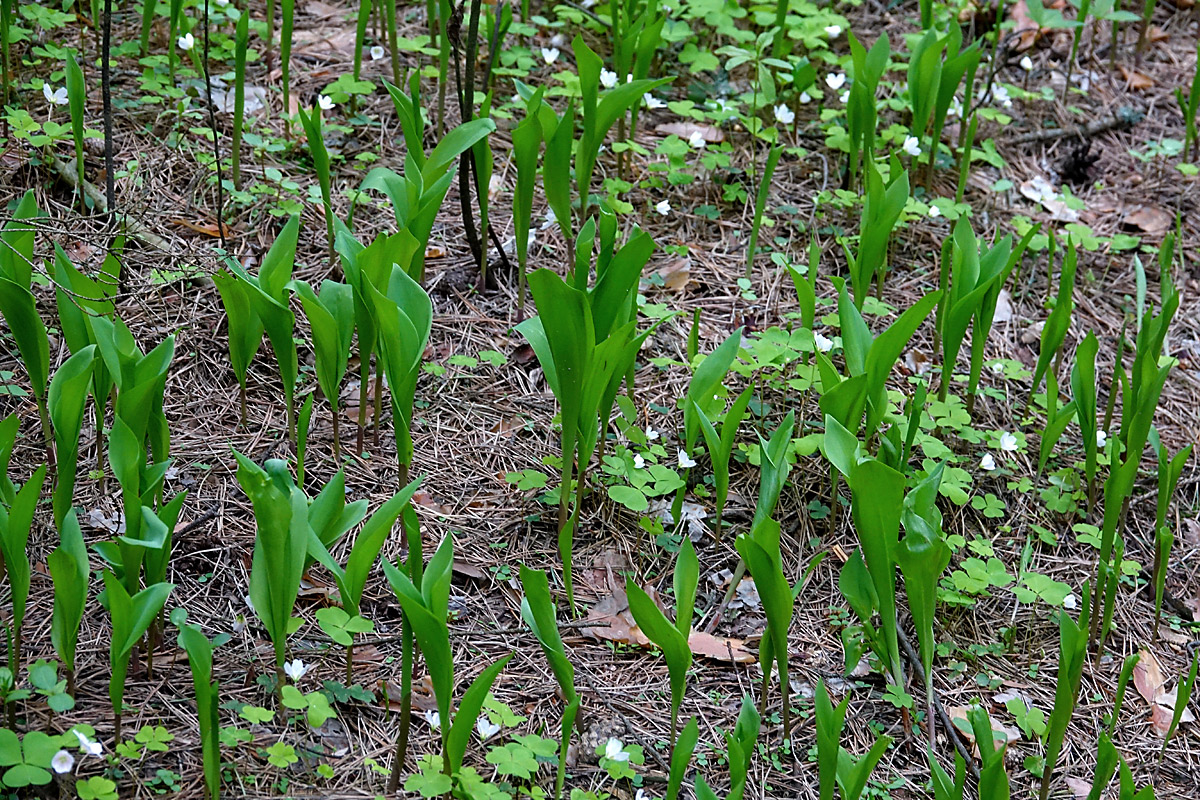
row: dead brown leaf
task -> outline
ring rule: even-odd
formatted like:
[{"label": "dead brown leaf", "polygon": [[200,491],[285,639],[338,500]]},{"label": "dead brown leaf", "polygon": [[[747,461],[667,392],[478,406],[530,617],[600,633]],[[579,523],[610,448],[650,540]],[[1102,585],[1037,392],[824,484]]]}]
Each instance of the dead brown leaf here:
[{"label": "dead brown leaf", "polygon": [[660,284],[662,288],[668,291],[682,291],[690,281],[690,258],[680,258],[672,261],[662,266],[655,272],[653,277],[659,280],[651,280],[651,284]]},{"label": "dead brown leaf", "polygon": [[438,502],[425,490],[419,490],[412,495],[412,502],[429,510],[436,514],[444,516],[450,515],[453,512],[451,508]]},{"label": "dead brown leaf", "polygon": [[455,559],[452,564],[452,571],[457,574],[477,580],[485,579],[486,574],[483,570],[475,566],[459,560]]},{"label": "dead brown leaf", "polygon": [[718,143],[723,141],[725,137],[724,132],[719,128],[709,125],[703,125],[688,121],[660,124],[655,127],[655,132],[667,135],[674,134],[685,140],[690,139],[694,133],[699,133],[707,143]]},{"label": "dead brown leaf", "polygon": [[425,256],[426,260],[430,260],[444,258],[447,254],[445,248],[439,245],[433,244],[426,246]]},{"label": "dead brown leaf", "polygon": [[1134,669],[1132,678],[1136,689],[1146,702],[1153,704],[1158,696],[1165,682],[1159,663],[1151,651],[1143,648],[1139,652],[1139,659]]},{"label": "dead brown leaf", "polygon": [[719,661],[735,663],[754,663],[757,659],[757,655],[746,649],[744,640],[736,638],[719,637],[703,632],[693,631],[688,640],[689,648],[694,655],[713,659]]},{"label": "dead brown leaf", "polygon": [[1126,83],[1127,88],[1133,90],[1145,90],[1154,86],[1154,80],[1148,76],[1130,68],[1120,64],[1119,68]]},{"label": "dead brown leaf", "polygon": [[613,593],[600,599],[591,609],[586,619],[587,622],[607,623],[607,627],[602,626],[582,628],[583,633],[597,639],[641,646],[648,646],[651,642],[640,630],[633,618],[624,589],[615,586]]},{"label": "dead brown leaf", "polygon": [[[215,238],[219,238],[222,231],[215,222],[196,222],[180,218],[174,218],[169,221],[175,225],[186,228],[196,233]],[[232,234],[232,231],[228,225],[222,224],[224,235],[229,238]]]},{"label": "dead brown leaf", "polygon": [[1174,219],[1171,213],[1160,207],[1149,205],[1137,205],[1127,214],[1122,222],[1122,226],[1128,229],[1138,230],[1151,235],[1160,236],[1166,233],[1173,225]]},{"label": "dead brown leaf", "polygon": [[1010,18],[1014,21],[1013,31],[1016,35],[1015,45],[1011,45],[1017,52],[1023,52],[1031,49],[1042,34],[1044,29],[1040,28],[1030,15],[1025,0],[1018,0],[1009,7]]}]

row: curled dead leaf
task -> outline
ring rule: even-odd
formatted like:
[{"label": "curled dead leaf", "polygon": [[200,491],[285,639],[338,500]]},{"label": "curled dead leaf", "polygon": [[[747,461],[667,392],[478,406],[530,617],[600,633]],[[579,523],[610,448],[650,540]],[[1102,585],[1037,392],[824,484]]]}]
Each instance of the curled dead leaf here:
[{"label": "curled dead leaf", "polygon": [[1140,72],[1129,68],[1124,65],[1119,65],[1120,72],[1126,83],[1127,88],[1131,90],[1145,90],[1152,87],[1156,84],[1152,78]]},{"label": "curled dead leaf", "polygon": [[689,648],[694,655],[713,659],[719,661],[735,663],[752,663],[757,660],[757,656],[746,648],[742,639],[715,636],[704,632],[693,631],[688,640]]},{"label": "curled dead leaf", "polygon": [[1122,222],[1123,228],[1139,231],[1156,236],[1161,236],[1171,229],[1174,219],[1171,213],[1161,207],[1149,205],[1140,204],[1135,206],[1127,213]]}]

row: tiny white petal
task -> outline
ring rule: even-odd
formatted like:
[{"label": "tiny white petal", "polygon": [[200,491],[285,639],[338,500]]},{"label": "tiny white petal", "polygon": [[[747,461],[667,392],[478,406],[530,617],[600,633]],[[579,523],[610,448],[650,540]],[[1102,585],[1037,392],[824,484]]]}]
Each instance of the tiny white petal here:
[{"label": "tiny white petal", "polygon": [[551,39],[551,45],[556,48],[560,48],[566,44],[566,37],[562,34],[554,34]]},{"label": "tiny white petal", "polygon": [[638,470],[644,469],[645,465],[645,461],[642,455],[636,453],[633,460],[634,468]]},{"label": "tiny white petal", "polygon": [[76,730],[72,731],[79,741],[80,747],[87,755],[96,756],[100,755],[103,750],[103,746],[97,741],[92,741],[84,734]]},{"label": "tiny white petal", "polygon": [[842,88],[847,79],[845,73],[828,73],[825,79],[826,85],[832,90],[836,91]]},{"label": "tiny white petal", "polygon": [[434,709],[430,709],[425,712],[424,717],[427,723],[431,728],[436,729],[440,728],[440,715],[438,711]]},{"label": "tiny white petal", "polygon": [[487,740],[493,736],[501,730],[501,726],[490,721],[484,714],[477,718],[476,727],[478,734],[482,740]]},{"label": "tiny white petal", "polygon": [[560,54],[559,48],[554,47],[541,49],[541,54],[544,60],[548,64],[552,64],[557,60]]},{"label": "tiny white petal", "polygon": [[334,102],[330,96],[326,95],[319,95],[318,102],[320,109],[328,111],[334,108]]},{"label": "tiny white petal", "polygon": [[841,26],[837,25],[831,25],[824,28],[825,33],[831,38],[835,38],[839,36],[842,31]]},{"label": "tiny white petal", "polygon": [[293,661],[284,663],[284,673],[294,682],[299,681],[308,670],[308,666],[300,659],[294,659]]},{"label": "tiny white petal", "polygon": [[996,463],[993,457],[990,453],[986,453],[982,458],[980,462],[980,467],[987,472],[994,471],[997,467]]},{"label": "tiny white petal", "polygon": [[688,142],[691,147],[697,149],[701,149],[705,147],[707,143],[703,135],[698,131],[693,131],[689,137]]},{"label": "tiny white petal", "polygon": [[606,88],[614,88],[617,84],[618,78],[616,73],[603,68],[600,75],[600,83]]},{"label": "tiny white petal", "polygon": [[656,204],[655,209],[658,214],[665,216],[669,214],[672,210],[668,200],[662,200]]},{"label": "tiny white petal", "polygon": [[814,342],[816,349],[821,352],[830,352],[833,346],[833,341],[829,338],[817,332],[813,333]]},{"label": "tiny white petal", "polygon": [[784,125],[789,125],[793,123],[795,119],[795,113],[783,103],[774,108],[774,114],[776,121]]},{"label": "tiny white petal", "polygon": [[1102,448],[1106,446],[1108,435],[1106,431],[1102,430],[1096,430],[1096,444],[1097,448]]},{"label": "tiny white petal", "polygon": [[74,758],[67,750],[60,750],[51,758],[51,766],[55,773],[60,774],[64,774],[68,773],[73,769],[74,763]]},{"label": "tiny white petal", "polygon": [[651,95],[646,95],[644,99],[645,104],[648,109],[655,110],[660,109],[666,106],[665,102]]},{"label": "tiny white petal", "polygon": [[656,430],[651,427],[647,427],[645,430],[645,435],[648,440],[652,441],[659,438],[659,434]]},{"label": "tiny white petal", "polygon": [[381,46],[377,45],[370,48],[370,56],[372,60],[377,61],[383,59],[385,55],[385,49]]},{"label": "tiny white petal", "polygon": [[682,449],[678,449],[677,459],[679,467],[685,469],[695,467],[697,463]]},{"label": "tiny white petal", "polygon": [[178,45],[182,50],[189,51],[193,49],[195,42],[193,35],[189,32],[179,37],[177,41]]},{"label": "tiny white petal", "polygon": [[1063,598],[1063,607],[1068,610],[1074,610],[1077,606],[1077,599],[1073,593],[1070,593]]},{"label": "tiny white petal", "polygon": [[811,102],[812,98],[807,91],[801,93],[799,100],[801,104],[807,104]]},{"label": "tiny white petal", "polygon": [[1033,70],[1034,66],[1031,58],[1027,55],[1020,60],[1020,67],[1024,70],[1028,72]]},{"label": "tiny white petal", "polygon": [[922,151],[917,137],[913,136],[907,136],[904,141],[902,149],[908,154],[913,157],[917,157],[921,155]]},{"label": "tiny white petal", "polygon": [[1002,451],[1009,452],[1015,452],[1018,448],[1018,441],[1016,436],[1009,432],[1003,432],[999,438],[999,446]]},{"label": "tiny white petal", "polygon": [[610,760],[617,761],[628,761],[629,757],[629,753],[625,751],[621,741],[611,737],[606,744],[605,751],[605,757]]}]

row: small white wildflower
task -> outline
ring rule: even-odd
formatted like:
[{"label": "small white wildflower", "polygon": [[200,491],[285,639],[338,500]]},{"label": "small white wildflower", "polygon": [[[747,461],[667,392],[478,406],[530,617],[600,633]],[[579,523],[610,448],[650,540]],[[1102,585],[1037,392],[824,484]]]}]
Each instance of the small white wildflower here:
[{"label": "small white wildflower", "polygon": [[655,110],[663,108],[667,105],[665,102],[651,95],[645,95],[644,102],[647,108],[651,110]]},{"label": "small white wildflower", "polygon": [[1015,452],[1018,448],[1018,442],[1017,438],[1013,433],[1007,432],[1002,432],[999,438],[999,448],[1005,452]]},{"label": "small white wildflower", "polygon": [[847,79],[845,73],[828,73],[825,79],[826,84],[831,90],[836,91],[842,88]]},{"label": "small white wildflower", "polygon": [[658,214],[665,216],[671,213],[671,207],[668,200],[662,200],[655,205],[655,209]]},{"label": "small white wildflower", "polygon": [[659,433],[655,429],[651,427],[646,427],[645,432],[646,440],[651,441],[655,440],[659,438]]},{"label": "small white wildflower", "polygon": [[629,761],[630,754],[624,750],[622,742],[615,738],[610,738],[607,742],[605,748],[605,758],[614,761]]},{"label": "small white wildflower", "polygon": [[53,105],[65,105],[68,101],[68,91],[65,86],[53,91],[49,83],[43,83],[43,94],[47,102]]},{"label": "small white wildflower", "polygon": [[601,69],[600,82],[605,88],[614,88],[617,84],[618,78],[616,73],[606,69]]},{"label": "small white wildflower", "polygon": [[567,43],[566,37],[563,34],[559,33],[553,35],[550,40],[552,47],[560,48]]},{"label": "small white wildflower", "polygon": [[555,47],[541,49],[541,54],[546,64],[552,64],[557,60],[560,54],[560,50]]},{"label": "small white wildflower", "polygon": [[996,374],[1003,374],[1005,370],[1005,366],[1003,362],[998,361],[990,365],[991,371]]},{"label": "small white wildflower", "polygon": [[230,0],[215,0],[216,5],[221,8],[226,8],[229,4]]},{"label": "small white wildflower", "polygon": [[370,56],[373,61],[377,61],[383,59],[385,55],[385,48],[379,45],[370,47]]},{"label": "small white wildflower", "polygon": [[783,125],[791,125],[795,119],[795,113],[783,103],[774,108],[774,116],[776,121]]},{"label": "small white wildflower", "polygon": [[440,713],[435,709],[430,709],[425,712],[424,717],[428,725],[435,730],[440,728]]},{"label": "small white wildflower", "polygon": [[695,467],[697,463],[682,449],[678,449],[677,459],[679,467],[685,469]]},{"label": "small white wildflower", "polygon": [[1105,448],[1108,436],[1107,432],[1103,430],[1097,430],[1095,439],[1097,448]]},{"label": "small white wildflower", "polygon": [[807,104],[811,102],[812,98],[807,91],[803,91],[799,97],[799,102],[802,104]]},{"label": "small white wildflower", "polygon": [[284,663],[284,673],[294,682],[298,682],[310,668],[299,659],[294,659],[293,661]]},{"label": "small white wildflower", "polygon": [[657,800],[655,797],[645,792],[645,789],[640,788],[636,791],[634,800]]},{"label": "small white wildflower", "polygon": [[74,763],[74,758],[67,750],[60,750],[51,758],[51,766],[55,773],[60,774],[64,774],[68,773],[73,769]]},{"label": "small white wildflower", "polygon": [[831,39],[836,38],[840,35],[842,31],[842,27],[838,25],[825,26],[824,31]]},{"label": "small white wildflower", "polygon": [[557,222],[556,215],[552,208],[547,210],[544,216],[544,221],[540,227],[541,230],[546,230],[554,226]]},{"label": "small white wildflower", "polygon": [[643,456],[639,454],[635,454],[633,460],[634,467],[637,471],[645,468],[645,461]]},{"label": "small white wildflower", "polygon": [[951,116],[961,117],[964,110],[962,101],[956,97],[952,99],[952,100],[947,112]]},{"label": "small white wildflower", "polygon": [[99,756],[103,750],[103,746],[97,741],[93,741],[84,734],[76,730],[72,731],[79,741],[80,747],[87,755],[94,756]]},{"label": "small white wildflower", "polygon": [[994,471],[997,467],[995,460],[990,453],[986,453],[982,458],[980,462],[980,467],[987,472]]},{"label": "small white wildflower", "polygon": [[331,97],[327,95],[319,95],[318,102],[320,109],[327,111],[333,109],[335,104]]},{"label": "small white wildflower", "polygon": [[1027,72],[1031,72],[1034,67],[1032,60],[1028,55],[1022,57],[1019,63],[1021,68]]},{"label": "small white wildflower", "polygon": [[180,48],[185,51],[189,51],[193,49],[195,42],[193,35],[189,32],[184,34],[178,38],[177,43]]},{"label": "small white wildflower", "polygon": [[625,81],[625,83],[630,83],[634,80],[632,74],[628,73],[627,73]]},{"label": "small white wildflower", "polygon": [[1013,104],[1007,88],[1003,86],[996,86],[993,91],[992,96],[994,101],[1001,104],[1004,108],[1011,108]]},{"label": "small white wildflower", "polygon": [[939,207],[935,205],[931,205],[928,212],[928,216],[931,218],[937,218],[941,216],[941,211]]},{"label": "small white wildflower", "polygon": [[830,352],[833,346],[833,341],[827,337],[818,332],[813,332],[814,344],[817,350],[821,352]]},{"label": "small white wildflower", "polygon": [[703,135],[698,131],[693,131],[689,137],[688,142],[691,147],[695,149],[701,149],[705,147],[707,143]]},{"label": "small white wildflower", "polygon": [[482,715],[477,718],[476,724],[476,728],[481,740],[487,740],[493,736],[501,730],[501,726],[490,721],[486,715]]},{"label": "small white wildflower", "polygon": [[1077,599],[1073,593],[1068,593],[1063,600],[1063,607],[1068,610],[1074,610],[1077,606]]},{"label": "small white wildflower", "polygon": [[840,102],[844,104],[847,103],[850,95],[850,91],[845,89],[839,97]]},{"label": "small white wildflower", "polygon": [[915,158],[920,156],[922,152],[918,138],[914,136],[907,136],[904,141],[902,148],[906,153]]}]

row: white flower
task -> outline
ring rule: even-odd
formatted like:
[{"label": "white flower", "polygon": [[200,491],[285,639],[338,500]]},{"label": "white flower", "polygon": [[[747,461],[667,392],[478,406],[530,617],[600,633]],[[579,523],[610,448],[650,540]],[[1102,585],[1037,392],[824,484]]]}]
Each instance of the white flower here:
[{"label": "white flower", "polygon": [[990,453],[986,453],[982,458],[980,462],[980,467],[984,470],[989,472],[994,470],[998,467],[993,457]]},{"label": "white flower", "polygon": [[644,469],[645,465],[645,461],[642,455],[638,454],[635,454],[633,459],[634,469],[639,470]]},{"label": "white flower", "polygon": [[563,34],[559,33],[552,36],[551,39],[551,45],[556,48],[563,47],[566,43],[566,38]]},{"label": "white flower", "polygon": [[850,91],[845,89],[839,97],[840,102],[844,104],[848,102]]},{"label": "white flower", "polygon": [[552,64],[557,60],[560,54],[559,48],[554,47],[541,49],[541,54],[544,60],[548,64]]},{"label": "white flower", "polygon": [[298,682],[310,668],[299,659],[294,659],[293,661],[284,663],[284,673],[294,682]]},{"label": "white flower", "polygon": [[783,103],[774,108],[774,114],[776,121],[784,125],[791,125],[795,119],[795,113]]},{"label": "white flower", "polygon": [[1027,72],[1031,72],[1034,67],[1032,60],[1027,54],[1026,56],[1022,57],[1019,63],[1021,68]]},{"label": "white flower", "polygon": [[998,361],[990,365],[991,371],[996,374],[1003,374],[1005,370],[1005,366],[1003,362]]},{"label": "white flower", "polygon": [[60,750],[51,758],[51,766],[54,771],[59,774],[64,774],[68,773],[73,769],[74,763],[74,758],[67,750]]},{"label": "white flower", "polygon": [[906,136],[902,148],[906,153],[913,157],[917,157],[921,155],[922,151],[917,137],[913,136]]},{"label": "white flower", "polygon": [[1015,452],[1018,448],[1018,442],[1017,438],[1013,433],[1007,432],[1002,432],[999,438],[999,448],[1005,452]]},{"label": "white flower", "polygon": [[931,205],[928,212],[928,216],[931,218],[937,218],[941,216],[941,211],[939,207],[935,205]]},{"label": "white flower", "polygon": [[1074,610],[1077,606],[1077,599],[1073,593],[1068,593],[1063,600],[1063,607],[1068,610]]},{"label": "white flower", "polygon": [[964,110],[962,101],[958,98],[954,96],[948,109],[948,114],[951,116],[962,116]]},{"label": "white flower", "polygon": [[251,598],[249,595],[245,595],[243,599],[246,605],[251,611],[253,613],[257,614],[256,610],[254,606]]},{"label": "white flower", "polygon": [[178,38],[177,43],[180,48],[185,51],[189,51],[193,49],[195,42],[193,35],[189,32],[184,34]]},{"label": "white flower", "polygon": [[691,468],[696,466],[696,462],[688,456],[685,450],[679,448],[677,456],[677,459],[679,467],[684,469]]},{"label": "white flower", "polygon": [[427,723],[433,729],[440,729],[440,715],[438,711],[434,709],[430,709],[425,712],[424,717]]},{"label": "white flower", "polygon": [[653,796],[646,793],[644,789],[640,788],[636,791],[634,800],[657,800]]},{"label": "white flower", "polygon": [[826,84],[831,90],[838,91],[846,82],[846,77],[845,73],[828,73],[825,79]]},{"label": "white flower", "polygon": [[827,337],[818,332],[813,332],[814,345],[819,352],[830,352],[833,346],[833,341]]},{"label": "white flower", "polygon": [[804,90],[799,97],[799,102],[802,104],[807,104],[812,101],[812,97]]},{"label": "white flower", "polygon": [[1101,429],[1096,431],[1096,444],[1097,448],[1103,448],[1106,446],[1107,438],[1108,437],[1107,432]]},{"label": "white flower", "polygon": [[644,102],[647,108],[651,110],[655,110],[660,109],[666,106],[665,102],[651,95],[645,95]]},{"label": "white flower", "polygon": [[490,721],[486,715],[482,715],[477,718],[476,724],[476,728],[481,740],[487,740],[493,736],[501,730],[501,726]]},{"label": "white flower", "polygon": [[217,6],[223,8],[227,7],[230,1],[231,0],[215,0]]},{"label": "white flower", "polygon": [[655,440],[659,438],[659,434],[656,430],[651,427],[646,427],[645,432],[646,440],[651,441]]},{"label": "white flower", "polygon": [[319,95],[318,100],[318,104],[321,110],[327,111],[333,109],[335,104],[331,97],[327,95]]},{"label": "white flower", "polygon": [[102,753],[103,747],[98,741],[92,741],[84,734],[76,730],[72,731],[79,741],[80,747],[87,755],[98,756]]},{"label": "white flower", "polygon": [[838,37],[842,31],[841,26],[837,25],[831,25],[824,28],[825,33],[832,39]]},{"label": "white flower", "polygon": [[370,48],[370,56],[373,61],[377,61],[383,59],[385,55],[385,49],[381,46],[377,45]]},{"label": "white flower", "polygon": [[49,83],[43,83],[43,94],[47,102],[53,105],[65,105],[68,101],[68,91],[65,86],[53,91]]},{"label": "white flower", "polygon": [[629,761],[630,754],[624,750],[622,742],[615,738],[610,738],[607,742],[605,748],[605,758],[614,761]]},{"label": "white flower", "polygon": [[612,88],[617,85],[618,77],[616,73],[603,68],[600,75],[600,83],[606,88]]},{"label": "white flower", "polygon": [[548,209],[544,216],[544,221],[540,227],[541,230],[547,230],[557,223],[556,215],[553,209]]},{"label": "white flower", "polygon": [[665,216],[669,214],[672,210],[668,200],[662,200],[655,205],[655,209],[658,214]]},{"label": "white flower", "polygon": [[628,73],[627,73],[625,81],[625,83],[630,83],[634,80],[632,74]]},{"label": "white flower", "polygon": [[688,141],[690,146],[695,149],[701,149],[705,147],[707,143],[703,135],[698,131],[693,131],[690,135]]},{"label": "white flower", "polygon": [[993,90],[992,95],[994,101],[1001,104],[1005,108],[1012,108],[1012,101],[1008,91],[1004,86],[997,85]]}]

